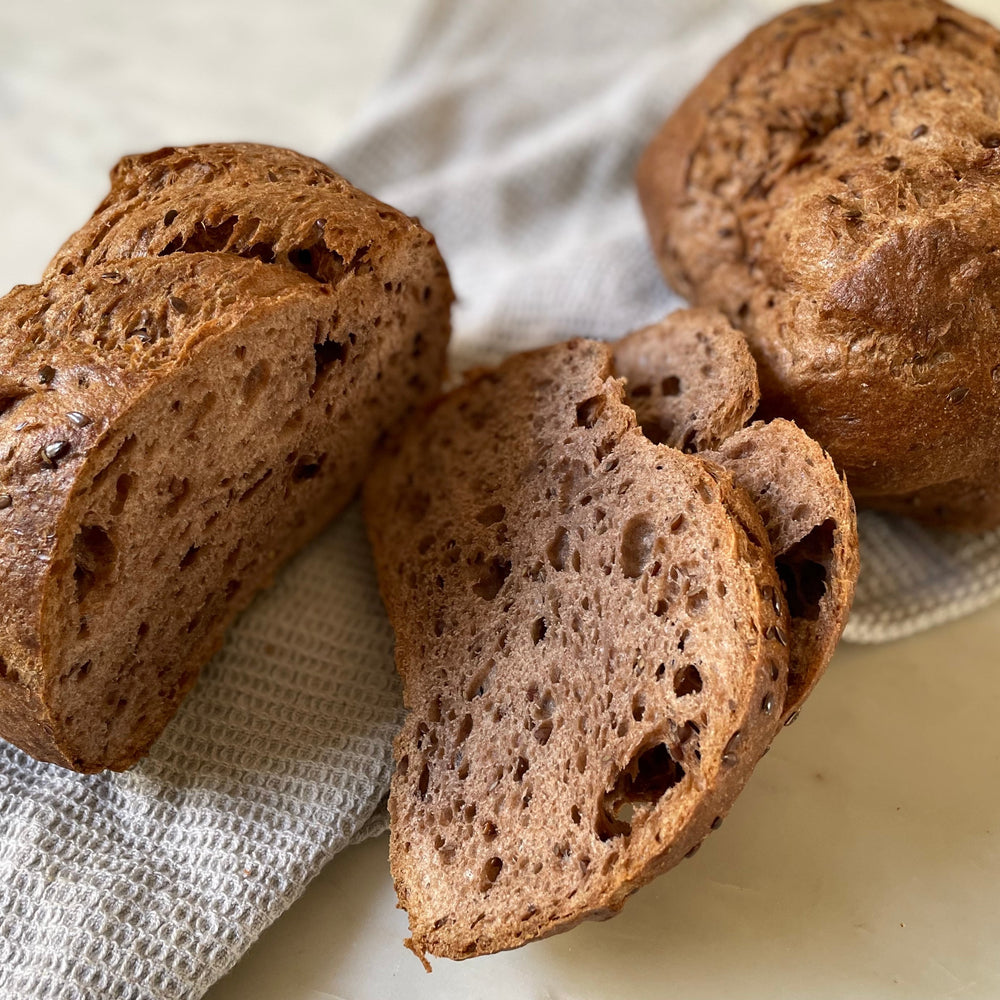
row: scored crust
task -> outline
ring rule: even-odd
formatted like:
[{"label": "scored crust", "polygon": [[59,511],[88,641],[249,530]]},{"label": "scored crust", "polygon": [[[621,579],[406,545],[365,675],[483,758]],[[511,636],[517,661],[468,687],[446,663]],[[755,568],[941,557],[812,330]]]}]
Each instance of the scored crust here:
[{"label": "scored crust", "polygon": [[746,333],[760,369],[764,415],[790,417],[830,452],[860,502],[954,528],[981,529],[1000,523],[1000,258],[1000,212],[995,195],[1000,156],[1000,32],[940,0],[837,0],[786,12],[750,34],[711,71],[655,136],[638,165],[637,184],[656,254],[668,282],[695,304],[720,308]]},{"label": "scored crust", "polygon": [[[794,423],[780,419],[743,428],[758,398],[756,367],[743,338],[719,313],[709,310],[682,310],[669,315],[659,323],[628,335],[612,345],[616,373],[625,379],[626,396],[636,408],[646,434],[670,425],[670,444],[681,443],[724,466],[753,499],[765,525],[790,612],[789,686],[782,717],[788,719],[795,714],[826,668],[844,628],[853,597],[859,568],[856,518],[851,493],[828,455]],[[670,393],[656,392],[658,386],[669,386]]]},{"label": "scored crust", "polygon": [[[5,457],[0,484],[0,734],[40,758],[82,771],[127,767],[148,751],[234,618],[286,559],[345,505],[363,478],[376,442],[439,387],[449,329],[450,284],[431,237],[411,220],[363,195],[314,161],[267,147],[213,146],[128,159],[116,169],[114,189],[88,232],[70,239],[42,285],[17,287],[0,302],[0,443]],[[258,172],[271,162],[278,192],[256,206],[261,231],[274,238],[275,253],[232,253],[205,238],[221,214],[242,232],[248,162]],[[325,248],[297,246],[294,192],[299,182],[307,199],[325,198]],[[154,216],[160,228],[189,228],[201,242],[164,252],[149,227]],[[196,172],[198,191],[183,190],[184,171]],[[215,176],[194,168],[208,160],[220,167]],[[357,263],[339,271],[338,259]]]},{"label": "scored crust", "polygon": [[604,344],[574,341],[512,358],[448,394],[379,461],[365,488],[365,513],[382,592],[396,635],[396,654],[408,715],[394,747],[397,763],[390,796],[390,860],[400,902],[409,912],[412,950],[459,958],[506,949],[616,911],[631,892],[690,853],[722,818],[779,727],[787,680],[787,615],[763,525],[751,501],[720,466],[649,441],[638,428]]}]

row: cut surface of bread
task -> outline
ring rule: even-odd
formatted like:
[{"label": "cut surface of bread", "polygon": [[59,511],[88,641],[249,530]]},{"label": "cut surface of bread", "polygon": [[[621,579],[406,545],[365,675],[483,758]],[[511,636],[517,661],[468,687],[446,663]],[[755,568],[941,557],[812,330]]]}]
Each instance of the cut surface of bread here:
[{"label": "cut surface of bread", "polygon": [[382,592],[397,638],[396,652],[408,714],[395,746],[397,765],[390,796],[390,860],[400,903],[409,913],[412,950],[459,959],[509,948],[618,911],[629,893],[691,853],[725,813],[779,727],[787,680],[787,613],[763,524],[752,502],[721,467],[643,437],[603,343],[573,341],[510,359],[445,396],[379,462],[365,486],[365,510]]},{"label": "cut surface of bread", "polygon": [[719,307],[746,333],[760,369],[764,415],[792,418],[830,453],[860,503],[909,514],[933,525],[979,530],[1000,524],[1000,264],[1000,209],[996,181],[999,160],[1000,31],[941,0],[836,0],[786,11],[752,33],[716,65],[669,119],[643,154],[636,179],[655,251],[667,280],[694,305]]},{"label": "cut surface of bread", "polygon": [[[750,418],[758,398],[756,366],[743,338],[719,313],[708,310],[682,310],[669,315],[659,323],[628,335],[612,345],[616,373],[625,379],[626,396],[636,409],[644,429],[670,427],[670,440],[723,465],[753,499],[763,519],[789,608],[790,620],[789,686],[783,714],[786,719],[795,714],[826,668],[846,624],[859,569],[856,517],[851,493],[828,455],[794,423],[780,419],[743,426]],[[664,384],[671,392],[656,392]]]},{"label": "cut surface of bread", "polygon": [[[366,472],[375,443],[439,386],[449,328],[450,285],[428,234],[406,218],[357,192],[347,216],[369,248],[357,271],[318,277],[290,264],[207,249],[109,259],[53,270],[43,285],[17,287],[0,302],[0,446],[4,450],[0,482],[0,734],[40,758],[82,771],[128,767],[149,750],[234,618],[284,561],[348,502]],[[272,222],[280,220],[287,191],[269,204]],[[213,191],[214,203],[226,205],[225,174]],[[238,176],[241,152],[231,147],[226,154]],[[276,165],[296,160],[294,154],[275,150]],[[337,226],[336,205],[329,204],[325,224]],[[365,211],[375,219],[364,233]]]},{"label": "cut surface of bread", "polygon": [[659,322],[631,334],[612,344],[616,372],[626,379],[626,394],[644,433],[651,440],[689,452],[701,452],[715,447],[749,422],[759,403],[759,386],[756,366],[745,339],[717,309],[688,309],[675,311]]},{"label": "cut surface of bread", "polygon": [[830,457],[794,423],[779,418],[768,423],[756,422],[731,436],[714,451],[707,452],[704,457],[718,461],[751,496],[766,526],[776,566],[788,606],[790,623],[789,680],[783,716],[787,721],[797,713],[827,667],[844,629],[853,599],[859,570],[859,552],[854,502],[845,480],[838,474]]}]

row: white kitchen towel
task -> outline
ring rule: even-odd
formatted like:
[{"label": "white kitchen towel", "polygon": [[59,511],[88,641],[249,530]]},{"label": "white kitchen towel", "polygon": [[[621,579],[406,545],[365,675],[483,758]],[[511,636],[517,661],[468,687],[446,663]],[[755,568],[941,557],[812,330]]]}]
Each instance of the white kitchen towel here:
[{"label": "white kitchen towel", "polygon": [[[77,776],[37,762],[0,743],[0,996],[5,1000],[183,1000],[200,996],[295,898],[326,861],[351,840],[382,829],[392,736],[401,712],[391,658],[391,635],[382,613],[358,511],[354,507],[292,564],[242,618],[148,759],[125,775]],[[648,250],[630,179],[641,146],[692,83],[765,12],[738,0],[620,0],[610,3],[557,0],[431,0],[396,71],[331,162],[359,184],[420,217],[437,233],[461,300],[456,310],[456,365],[577,334],[612,338],[681,304],[663,286]],[[862,641],[907,634],[978,607],[1000,593],[1000,535],[943,538],[890,518],[862,517],[864,569],[849,634]]]}]

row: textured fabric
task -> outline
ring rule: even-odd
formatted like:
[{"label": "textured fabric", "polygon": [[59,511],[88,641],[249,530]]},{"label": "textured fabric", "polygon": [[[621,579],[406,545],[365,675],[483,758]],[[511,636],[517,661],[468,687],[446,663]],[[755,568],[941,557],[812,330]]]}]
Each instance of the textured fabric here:
[{"label": "textured fabric", "polygon": [[[383,829],[392,737],[401,713],[391,658],[391,636],[380,606],[358,511],[353,508],[281,574],[276,585],[245,614],[147,760],[127,774],[80,777],[34,761],[0,743],[0,998],[150,1000],[198,997],[299,894],[321,865],[345,845]],[[584,5],[555,0],[437,0],[429,5],[398,69],[331,162],[355,182],[420,217],[438,236],[457,288],[455,368],[575,334],[613,338],[682,304],[663,285],[649,252],[632,185],[633,162],[655,127],[710,64],[764,14],[748,3],[638,0]],[[939,537],[911,525],[866,513],[862,518],[863,572],[848,635],[865,642],[901,636],[971,610],[1000,594],[1000,533],[982,537]]]}]

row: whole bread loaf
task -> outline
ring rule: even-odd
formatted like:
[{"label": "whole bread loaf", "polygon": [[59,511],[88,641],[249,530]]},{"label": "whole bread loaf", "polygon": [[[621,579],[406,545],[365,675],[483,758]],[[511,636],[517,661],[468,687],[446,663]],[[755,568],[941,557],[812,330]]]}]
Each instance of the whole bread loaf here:
[{"label": "whole bread loaf", "polygon": [[830,452],[860,502],[950,527],[983,528],[1000,524],[1000,207],[996,181],[1000,163],[1000,32],[940,0],[836,0],[787,12],[755,31],[719,63],[670,118],[642,156],[636,180],[655,250],[668,281],[695,304],[719,307],[746,333],[760,368],[763,414],[789,416]]},{"label": "whole bread loaf", "polygon": [[293,153],[259,146],[229,145],[173,149],[123,160],[112,174],[112,191],[94,217],[57,255],[41,285],[20,286],[0,301],[0,734],[41,759],[84,771],[127,767],[147,752],[222,639],[225,628],[289,555],[320,529],[356,492],[376,442],[439,387],[449,330],[451,287],[432,237],[414,221],[357,190],[321,164]]},{"label": "whole bread loaf", "polygon": [[382,592],[397,636],[396,656],[409,712],[395,746],[397,765],[390,794],[390,859],[400,903],[408,910],[413,951],[462,958],[509,948],[615,912],[631,892],[690,853],[720,821],[780,726],[787,682],[788,615],[763,522],[749,497],[721,466],[647,439],[627,404],[607,344],[573,341],[509,359],[448,394],[377,465],[365,486],[365,510]]},{"label": "whole bread loaf", "polygon": [[795,715],[825,669],[842,634],[853,599],[859,564],[856,516],[851,492],[828,455],[794,423],[781,419],[744,426],[752,416],[759,398],[757,371],[744,339],[716,310],[690,309],[673,312],[659,323],[632,333],[612,345],[615,373],[625,379],[625,391],[646,436],[700,454],[723,465],[753,499],[765,524],[790,616],[790,650],[788,690],[783,713],[786,719]]}]

